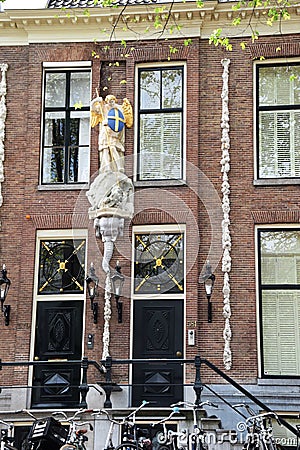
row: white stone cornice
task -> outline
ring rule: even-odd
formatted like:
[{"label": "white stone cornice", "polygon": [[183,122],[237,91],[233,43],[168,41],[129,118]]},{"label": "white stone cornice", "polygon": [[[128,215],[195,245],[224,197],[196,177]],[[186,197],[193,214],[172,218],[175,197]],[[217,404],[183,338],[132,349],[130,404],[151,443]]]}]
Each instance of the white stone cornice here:
[{"label": "white stone cornice", "polygon": [[[82,9],[72,9],[72,11],[63,11],[59,9],[27,10],[7,10],[0,14],[0,39],[1,45],[27,45],[31,43],[64,42],[93,42],[96,38],[99,42],[107,40],[107,33],[102,33],[101,30],[110,30],[118,18],[118,9],[102,8],[90,8],[88,17]],[[299,33],[300,26],[299,17],[299,7],[290,7],[289,11],[291,16],[290,20],[283,21],[270,27],[265,24],[262,15],[263,9],[256,8],[254,15],[252,8],[244,8],[238,11],[232,11],[233,2],[218,2],[214,0],[206,0],[203,8],[198,8],[195,2],[175,2],[172,6],[172,19],[181,27],[180,31],[173,30],[171,38],[193,37],[197,36],[206,39],[213,33],[216,28],[222,28],[229,37],[239,36],[245,38],[251,36],[251,28],[247,25],[249,21],[255,19],[255,26],[261,35],[276,34],[279,26],[281,34]],[[130,30],[126,30],[122,21],[119,21],[118,25],[114,31],[114,40],[135,40],[141,38],[149,40],[157,37],[157,31],[154,27],[154,20],[157,14],[155,9],[157,5],[131,5],[126,8],[126,22],[130,24]],[[232,20],[239,16],[244,17],[240,26],[232,27]],[[165,12],[160,14],[166,16],[170,4],[164,4]],[[146,34],[145,29],[150,29]]]}]

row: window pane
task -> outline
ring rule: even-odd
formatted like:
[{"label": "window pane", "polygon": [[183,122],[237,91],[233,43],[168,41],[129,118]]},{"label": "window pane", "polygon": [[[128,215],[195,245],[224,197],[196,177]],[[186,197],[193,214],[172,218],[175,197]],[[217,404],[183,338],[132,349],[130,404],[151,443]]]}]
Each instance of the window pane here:
[{"label": "window pane", "polygon": [[89,111],[74,111],[70,113],[72,127],[71,134],[71,142],[74,144],[85,145],[89,145],[90,139],[90,118]]},{"label": "window pane", "polygon": [[45,104],[46,107],[65,107],[66,81],[66,73],[46,73],[46,81]]},{"label": "window pane", "polygon": [[182,69],[174,69],[172,70],[164,70],[162,74],[162,90],[163,104],[163,108],[182,108]]},{"label": "window pane", "polygon": [[80,104],[83,106],[88,106],[90,102],[90,72],[75,72],[71,74],[70,87],[70,107],[74,107],[75,104]]},{"label": "window pane", "polygon": [[76,147],[78,146],[69,148],[69,182],[88,182],[89,176],[88,168],[89,168],[89,147]]},{"label": "window pane", "polygon": [[277,105],[288,105],[299,104],[300,94],[300,66],[276,66],[274,67],[261,67],[259,70],[259,102],[260,106]]},{"label": "window pane", "polygon": [[43,161],[43,183],[60,183],[64,182],[64,147],[52,147],[50,148],[44,148]]},{"label": "window pane", "polygon": [[300,176],[300,113],[296,111],[261,111],[259,115],[259,140],[260,176],[265,178],[278,176],[281,177],[291,177]]},{"label": "window pane", "polygon": [[44,141],[44,145],[49,146],[49,145],[62,146],[64,145],[65,137],[65,118],[64,113],[60,112],[49,112],[45,114],[45,120]]},{"label": "window pane", "polygon": [[160,71],[140,71],[140,109],[160,109]]},{"label": "window pane", "polygon": [[261,256],[261,280],[262,284],[300,284],[300,231],[278,231],[274,232],[262,232],[260,236]]},{"label": "window pane", "polygon": [[182,131],[181,116],[180,112],[172,114],[154,114],[148,115],[142,114],[140,118],[140,179],[144,180],[149,179],[181,179],[181,135]]},{"label": "window pane", "polygon": [[286,375],[294,376],[300,374],[300,362],[299,343],[300,337],[299,333],[300,325],[300,295],[299,291],[282,291],[263,291],[262,298],[263,330],[264,369],[264,374],[269,375]]}]

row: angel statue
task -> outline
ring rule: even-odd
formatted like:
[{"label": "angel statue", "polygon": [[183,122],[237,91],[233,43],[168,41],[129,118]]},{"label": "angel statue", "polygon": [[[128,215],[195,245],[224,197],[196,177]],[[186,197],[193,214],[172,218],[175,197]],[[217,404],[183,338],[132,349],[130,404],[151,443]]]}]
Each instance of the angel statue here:
[{"label": "angel statue", "polygon": [[107,95],[104,101],[102,97],[96,97],[91,103],[91,127],[95,127],[99,122],[101,127],[99,135],[100,169],[99,167],[101,173],[110,171],[117,172],[124,172],[124,156],[125,150],[124,146],[125,136],[125,124],[129,129],[133,124],[133,116],[132,107],[128,99],[124,97],[122,105],[117,104],[117,98],[113,95]]}]

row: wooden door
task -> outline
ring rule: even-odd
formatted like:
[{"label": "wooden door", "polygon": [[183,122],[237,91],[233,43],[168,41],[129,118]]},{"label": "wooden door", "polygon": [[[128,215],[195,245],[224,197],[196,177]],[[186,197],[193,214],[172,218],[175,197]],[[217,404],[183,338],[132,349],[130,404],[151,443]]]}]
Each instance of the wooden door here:
[{"label": "wooden door", "polygon": [[154,300],[135,300],[134,305],[133,352],[133,359],[178,359],[179,361],[174,363],[166,361],[139,363],[133,364],[132,382],[133,386],[132,391],[132,404],[135,406],[139,405],[144,400],[150,401],[152,406],[168,406],[172,403],[179,401],[183,399],[183,367],[180,361],[183,358],[183,300],[166,300],[162,301]]},{"label": "wooden door", "polygon": [[44,365],[40,364],[34,367],[33,374],[32,407],[39,408],[53,407],[62,408],[79,406],[79,390],[81,370],[81,366],[68,363],[73,360],[81,360],[82,356],[83,301],[55,301],[47,302],[39,301],[37,307],[37,313],[34,360],[39,361],[48,361],[52,364]]}]

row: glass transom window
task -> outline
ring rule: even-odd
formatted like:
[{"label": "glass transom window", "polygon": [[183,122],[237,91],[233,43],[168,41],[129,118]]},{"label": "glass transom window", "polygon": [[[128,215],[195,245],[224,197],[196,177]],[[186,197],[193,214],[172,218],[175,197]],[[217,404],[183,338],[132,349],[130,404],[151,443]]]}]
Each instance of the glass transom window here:
[{"label": "glass transom window", "polygon": [[183,66],[171,67],[161,68],[140,68],[138,71],[139,92],[138,101],[138,167],[137,180],[166,180],[171,179],[175,180],[182,179],[183,125],[183,100],[184,71]]},{"label": "glass transom window", "polygon": [[160,233],[142,234],[136,233],[135,238],[134,280],[134,294],[155,294],[172,293],[180,294],[184,293],[184,237],[183,233]]},{"label": "glass transom window", "polygon": [[72,239],[58,240],[50,239],[40,241],[39,258],[39,267],[38,294],[81,294],[84,292],[85,270],[86,239]]},{"label": "glass transom window", "polygon": [[90,71],[85,70],[67,70],[63,71],[45,71],[44,100],[43,152],[42,157],[42,184],[67,184],[84,183],[88,181],[89,173],[89,158],[90,124],[89,108],[90,100]]},{"label": "glass transom window", "polygon": [[262,358],[263,376],[300,376],[300,229],[296,230],[259,230],[260,274],[261,318],[262,346],[263,350]]},{"label": "glass transom window", "polygon": [[258,178],[291,178],[300,176],[300,64],[288,65],[257,65],[258,87],[257,92],[258,116],[258,122],[257,126],[258,132]]}]

